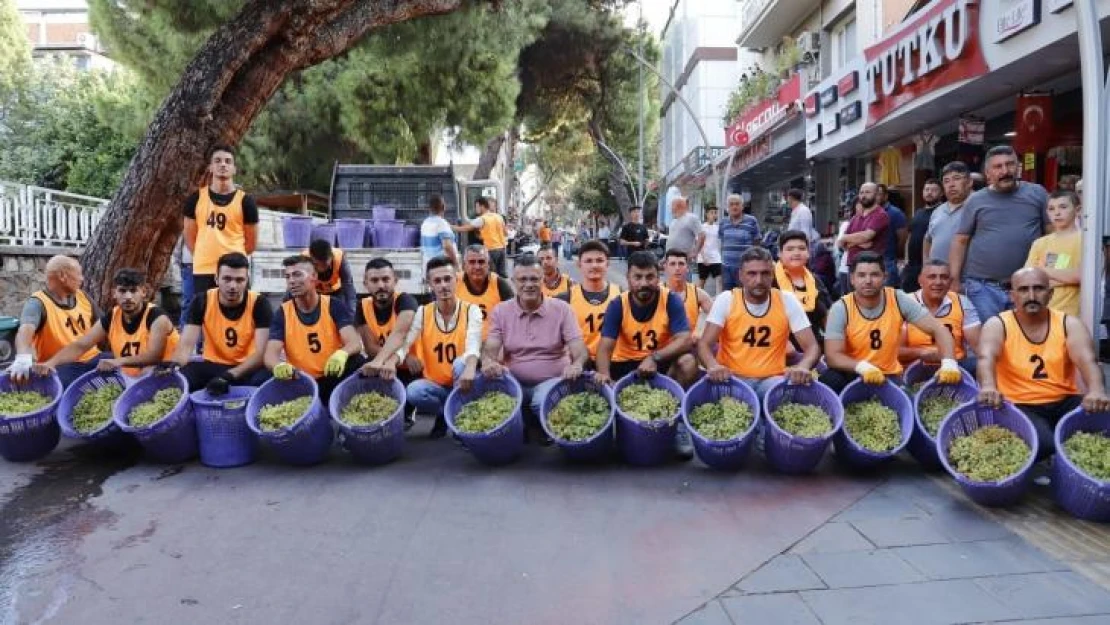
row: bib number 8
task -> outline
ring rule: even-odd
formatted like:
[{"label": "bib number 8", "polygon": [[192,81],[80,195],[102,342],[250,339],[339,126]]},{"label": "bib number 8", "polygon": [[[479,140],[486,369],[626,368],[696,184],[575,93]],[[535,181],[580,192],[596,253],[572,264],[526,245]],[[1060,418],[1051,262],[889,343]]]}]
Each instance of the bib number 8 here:
[{"label": "bib number 8", "polygon": [[880,329],[875,329],[870,332],[870,346],[872,350],[878,350],[882,348],[882,335]]}]

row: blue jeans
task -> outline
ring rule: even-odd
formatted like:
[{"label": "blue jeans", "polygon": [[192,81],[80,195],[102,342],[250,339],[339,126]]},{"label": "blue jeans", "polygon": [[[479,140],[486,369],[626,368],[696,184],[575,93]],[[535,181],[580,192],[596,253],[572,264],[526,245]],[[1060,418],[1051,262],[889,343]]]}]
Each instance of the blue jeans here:
[{"label": "blue jeans", "polygon": [[107,357],[111,357],[102,352],[87,362],[75,362],[59,365],[56,370],[63,389],[68,388],[72,382],[82,375],[90,371],[94,370],[101,359]]},{"label": "blue jeans", "polygon": [[[446,400],[453,387],[444,387],[430,380],[422,378],[410,383],[406,389],[408,403],[416,408],[419,413],[438,416],[443,414]],[[463,370],[465,358],[458,358],[453,364],[452,370],[453,374],[453,381],[457,381]]]},{"label": "blue jeans", "polygon": [[897,260],[893,259],[885,259],[885,266],[887,274],[886,278],[885,285],[897,288],[901,288],[901,280],[898,269]]},{"label": "blue jeans", "polygon": [[531,386],[522,385],[523,397],[524,405],[531,409],[531,414],[538,419],[544,400],[548,394],[562,379],[561,377],[556,377]]},{"label": "blue jeans", "polygon": [[740,379],[751,387],[756,393],[761,402],[766,394],[771,388],[785,380],[785,376],[772,376],[767,378],[758,378],[740,377]]},{"label": "blue jeans", "polygon": [[1007,292],[1003,290],[999,282],[974,278],[966,278],[964,282],[965,293],[976,308],[980,321],[984,323],[992,317],[997,315],[1001,312],[1012,308],[1012,303]]},{"label": "blue jeans", "polygon": [[182,293],[181,296],[181,310],[179,327],[183,328],[186,325],[189,309],[194,297],[193,270],[193,264],[181,264]]},{"label": "blue jeans", "polygon": [[721,273],[722,279],[722,292],[728,291],[734,288],[739,288],[739,267],[733,267],[726,265],[722,265]]}]

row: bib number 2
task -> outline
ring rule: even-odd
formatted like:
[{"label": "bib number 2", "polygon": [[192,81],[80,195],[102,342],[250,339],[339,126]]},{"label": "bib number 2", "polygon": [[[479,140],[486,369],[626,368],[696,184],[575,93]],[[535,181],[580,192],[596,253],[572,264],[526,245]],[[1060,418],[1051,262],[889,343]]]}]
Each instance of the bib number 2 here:
[{"label": "bib number 2", "polygon": [[1038,355],[1033,355],[1029,357],[1029,362],[1034,365],[1034,369],[1032,373],[1031,378],[1035,380],[1044,380],[1049,378],[1045,370],[1045,363],[1042,357]]}]

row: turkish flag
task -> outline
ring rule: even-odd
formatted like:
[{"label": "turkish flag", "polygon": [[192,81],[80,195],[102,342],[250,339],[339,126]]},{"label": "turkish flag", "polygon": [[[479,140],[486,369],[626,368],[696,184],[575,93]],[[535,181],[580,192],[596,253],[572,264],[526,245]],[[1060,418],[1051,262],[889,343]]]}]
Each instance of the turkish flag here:
[{"label": "turkish flag", "polygon": [[1019,154],[1032,152],[1037,153],[1043,153],[1052,147],[1055,133],[1053,121],[1053,98],[1051,94],[1041,93],[1023,94],[1017,97],[1013,146]]}]

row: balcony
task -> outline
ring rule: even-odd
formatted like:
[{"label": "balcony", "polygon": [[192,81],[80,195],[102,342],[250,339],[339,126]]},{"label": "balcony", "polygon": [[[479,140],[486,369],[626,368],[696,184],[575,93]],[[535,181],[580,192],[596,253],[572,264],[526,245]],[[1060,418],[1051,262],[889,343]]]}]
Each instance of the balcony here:
[{"label": "balcony", "polygon": [[783,36],[791,33],[819,4],[813,0],[747,0],[741,11],[741,32],[736,42],[742,48],[754,49],[771,48],[778,44]]}]

